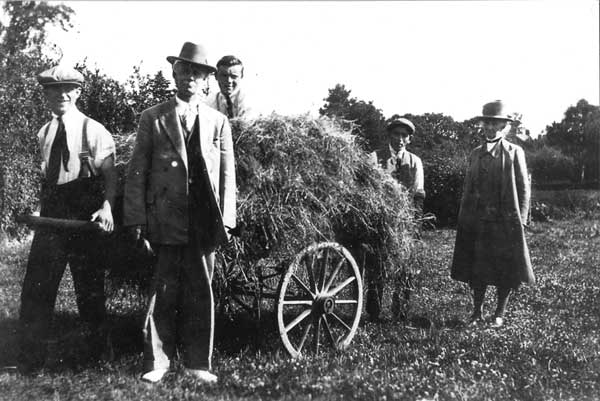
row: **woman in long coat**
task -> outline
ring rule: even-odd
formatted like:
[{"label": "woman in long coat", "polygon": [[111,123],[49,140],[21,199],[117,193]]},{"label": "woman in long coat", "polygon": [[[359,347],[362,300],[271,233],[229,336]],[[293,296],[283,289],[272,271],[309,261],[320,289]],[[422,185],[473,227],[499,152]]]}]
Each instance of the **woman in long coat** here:
[{"label": "woman in long coat", "polygon": [[492,325],[496,327],[502,326],[505,312],[511,290],[516,289],[523,283],[533,284],[535,280],[524,233],[530,203],[530,186],[523,149],[504,139],[505,134],[509,131],[512,118],[503,111],[502,101],[495,101],[484,105],[482,114],[479,118],[482,123],[486,143],[474,149],[470,155],[458,220],[457,234],[451,270],[451,278],[469,284],[473,292],[474,311],[469,322],[476,323],[483,321],[483,304],[488,284],[497,287],[497,304]]}]

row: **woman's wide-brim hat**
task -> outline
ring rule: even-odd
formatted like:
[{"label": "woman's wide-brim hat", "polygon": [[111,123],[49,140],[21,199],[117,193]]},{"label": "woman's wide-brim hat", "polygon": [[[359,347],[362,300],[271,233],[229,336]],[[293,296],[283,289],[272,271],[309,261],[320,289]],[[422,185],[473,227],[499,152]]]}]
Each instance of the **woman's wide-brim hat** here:
[{"label": "woman's wide-brim hat", "polygon": [[208,71],[212,73],[216,73],[217,69],[209,64],[207,58],[207,53],[205,49],[202,45],[195,44],[190,42],[185,42],[180,52],[179,56],[169,56],[166,58],[168,62],[172,64],[176,61],[179,60],[187,62],[205,67]]},{"label": "woman's wide-brim hat", "polygon": [[482,115],[476,117],[476,119],[481,120],[493,120],[508,121],[513,122],[515,120],[511,114],[507,112],[505,106],[501,100],[495,100],[484,105],[482,111]]}]

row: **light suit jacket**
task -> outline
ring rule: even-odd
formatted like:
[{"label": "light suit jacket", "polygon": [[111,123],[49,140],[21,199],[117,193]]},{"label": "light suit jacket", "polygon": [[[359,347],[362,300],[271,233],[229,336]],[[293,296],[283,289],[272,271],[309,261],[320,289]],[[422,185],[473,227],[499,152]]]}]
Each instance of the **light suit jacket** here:
[{"label": "light suit jacket", "polygon": [[[144,110],[141,116],[134,149],[128,168],[124,194],[124,226],[146,225],[149,239],[153,243],[178,245],[187,243],[190,220],[188,208],[188,163],[183,133],[176,110],[175,98]],[[226,227],[234,228],[236,218],[236,193],[235,166],[231,130],[227,117],[204,104],[198,104],[199,116],[200,147],[206,166],[206,180],[210,183],[212,190],[209,196],[213,209],[220,212],[218,216],[213,217],[218,220],[209,236],[214,239],[213,248],[226,241],[229,237]]]}]

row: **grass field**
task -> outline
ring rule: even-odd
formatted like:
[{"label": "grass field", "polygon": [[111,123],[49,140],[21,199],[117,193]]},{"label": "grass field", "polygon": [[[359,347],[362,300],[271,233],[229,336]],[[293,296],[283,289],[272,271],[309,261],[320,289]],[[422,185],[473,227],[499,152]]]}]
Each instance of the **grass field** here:
[{"label": "grass field", "polygon": [[[566,220],[532,224],[528,236],[537,282],[535,286],[522,287],[512,298],[505,326],[500,329],[465,327],[462,322],[471,313],[468,287],[450,280],[448,269],[455,233],[451,230],[426,231],[414,259],[420,270],[408,322],[395,321],[390,317],[388,300],[382,321],[371,322],[364,319],[350,348],[343,352],[327,352],[315,357],[291,360],[280,345],[277,332],[266,322],[259,330],[242,315],[233,320],[220,319],[217,329],[214,365],[220,381],[214,388],[198,385],[179,374],[171,374],[158,386],[139,382],[141,359],[139,298],[125,292],[112,294],[111,311],[116,333],[114,362],[99,363],[85,362],[85,346],[78,328],[72,286],[67,274],[61,285],[56,318],[57,341],[51,344],[50,367],[37,377],[24,377],[14,374],[0,374],[0,400],[315,400],[357,399],[364,400],[482,400],[487,399],[518,400],[600,400],[600,220],[582,216]],[[14,360],[20,287],[29,243],[5,245],[0,253],[0,365]],[[487,298],[491,304],[495,296],[490,290]]]}]

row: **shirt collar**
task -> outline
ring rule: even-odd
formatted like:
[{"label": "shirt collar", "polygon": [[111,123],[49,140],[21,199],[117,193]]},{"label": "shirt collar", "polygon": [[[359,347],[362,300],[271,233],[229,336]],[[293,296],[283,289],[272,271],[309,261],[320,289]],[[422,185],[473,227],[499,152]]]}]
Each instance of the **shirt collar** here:
[{"label": "shirt collar", "polygon": [[177,110],[182,112],[188,109],[189,108],[192,110],[197,111],[198,105],[200,101],[200,100],[193,102],[187,102],[181,99],[177,96],[175,96]]},{"label": "shirt collar", "polygon": [[390,153],[391,155],[395,155],[395,157],[399,159],[403,157],[407,150],[406,151],[406,147],[404,147],[397,152],[395,151],[391,145],[389,145]]},{"label": "shirt collar", "polygon": [[[74,105],[68,109],[65,113],[60,116],[63,122],[74,119],[80,113],[76,106]],[[59,116],[54,113],[52,113],[54,119],[58,119]]]},{"label": "shirt collar", "polygon": [[501,139],[494,143],[493,142],[493,146],[488,151],[487,142],[483,147],[484,153],[483,151],[482,155],[489,154],[493,157],[495,158],[499,156],[503,144],[503,140]]}]

